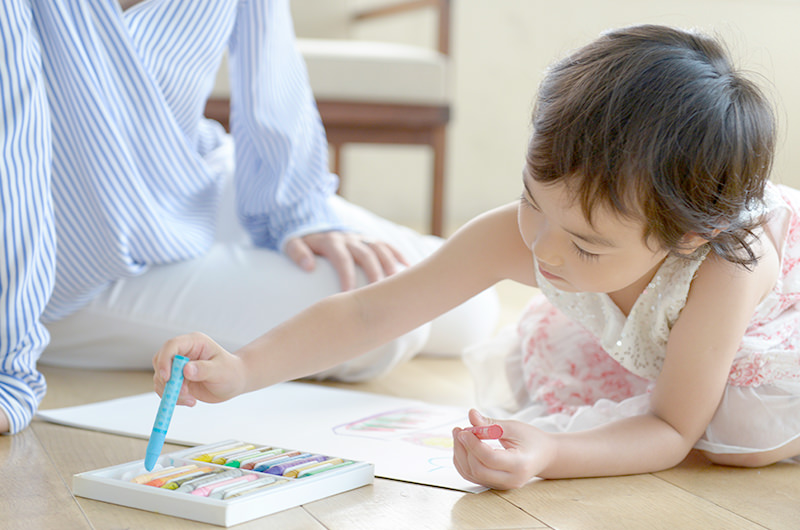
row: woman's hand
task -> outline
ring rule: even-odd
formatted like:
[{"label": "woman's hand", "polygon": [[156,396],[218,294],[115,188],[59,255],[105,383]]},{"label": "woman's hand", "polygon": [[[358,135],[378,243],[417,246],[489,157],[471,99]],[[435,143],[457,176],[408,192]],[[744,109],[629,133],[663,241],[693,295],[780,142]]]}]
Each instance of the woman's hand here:
[{"label": "woman's hand", "polygon": [[488,425],[492,423],[500,425],[503,431],[502,437],[499,441],[503,448],[498,448],[483,442],[471,432],[458,428],[453,429],[454,445],[454,464],[459,473],[467,480],[495,489],[503,490],[517,488],[523,486],[543,471],[553,459],[555,454],[555,442],[549,434],[525,423],[510,420],[502,421],[490,421],[473,408],[468,415],[473,426]]},{"label": "woman's hand", "polygon": [[328,259],[337,272],[342,290],[347,291],[356,287],[356,266],[360,267],[364,272],[370,284],[393,274],[408,264],[402,254],[388,243],[352,233],[336,231],[327,231],[289,239],[286,245],[286,253],[298,266],[309,272],[315,269],[315,255],[321,256]]},{"label": "woman's hand", "polygon": [[174,338],[166,342],[153,358],[155,391],[161,395],[170,376],[172,360],[175,355],[182,355],[189,358],[190,362],[184,367],[184,381],[178,399],[180,405],[194,406],[197,400],[213,403],[227,400],[242,393],[246,383],[246,368],[242,359],[228,352],[209,337],[201,333],[193,333]]}]

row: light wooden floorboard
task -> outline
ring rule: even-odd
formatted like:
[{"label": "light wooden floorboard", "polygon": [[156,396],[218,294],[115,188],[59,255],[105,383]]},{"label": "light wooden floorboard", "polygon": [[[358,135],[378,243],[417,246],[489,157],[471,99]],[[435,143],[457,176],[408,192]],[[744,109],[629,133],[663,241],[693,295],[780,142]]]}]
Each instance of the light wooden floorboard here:
[{"label": "light wooden floorboard", "polygon": [[[35,430],[28,429],[16,435],[0,437],[0,483],[2,487],[0,498],[0,528],[38,529],[53,528],[67,529],[90,528],[89,522],[79,507],[74,501],[68,484],[64,482],[60,473],[55,467],[45,447],[43,447]],[[58,525],[52,526],[55,521]]]},{"label": "light wooden floorboard", "polygon": [[621,477],[535,482],[518,490],[506,492],[501,495],[551,527],[563,530],[575,529],[612,530],[735,529],[746,529],[759,530],[763,527],[709,501],[663,481],[651,475],[636,475]]},{"label": "light wooden floorboard", "polygon": [[780,463],[763,468],[751,469],[741,469],[709,465],[700,454],[694,453],[681,466],[655,474],[659,478],[694,495],[772,530],[796,530],[800,528],[800,465],[793,463]]},{"label": "light wooden floorboard", "polygon": [[466,530],[497,529],[519,529],[548,528],[535,518],[489,491],[478,494],[466,494],[450,490],[382,479],[377,479],[374,485],[351,492],[344,503],[340,496],[328,498],[309,504],[304,507],[328,528],[336,530],[395,530],[407,528],[417,530],[461,529]]},{"label": "light wooden floorboard", "polygon": [[[386,530],[403,529],[462,530],[538,529],[567,530],[640,529],[651,530],[764,529],[779,530],[800,529],[800,465],[783,464],[752,470],[716,467],[695,453],[679,466],[665,472],[625,477],[534,482],[516,491],[473,494],[377,478],[374,484],[237,526],[242,529],[319,530]],[[81,472],[140,459],[144,454],[147,441],[35,421],[30,428],[15,436],[0,436],[0,529],[163,529],[218,528],[214,526],[72,496],[72,475]],[[459,360],[423,357],[402,366],[386,377],[363,384],[334,386],[415,398],[437,403],[468,407],[474,404],[473,387],[466,369]],[[50,388],[41,408],[70,406],[153,391],[150,372],[90,371],[43,367]],[[513,300],[511,310],[506,304],[505,324],[511,323],[531,292],[515,291],[500,287],[505,300]],[[180,447],[168,444],[164,450],[175,450]]]}]

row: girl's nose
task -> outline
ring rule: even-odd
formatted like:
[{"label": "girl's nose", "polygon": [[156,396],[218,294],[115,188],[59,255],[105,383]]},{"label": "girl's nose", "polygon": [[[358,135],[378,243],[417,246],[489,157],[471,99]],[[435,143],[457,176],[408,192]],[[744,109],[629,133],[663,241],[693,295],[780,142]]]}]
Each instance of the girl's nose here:
[{"label": "girl's nose", "polygon": [[544,227],[534,242],[532,250],[538,262],[547,265],[554,267],[560,266],[563,262],[555,234]]}]

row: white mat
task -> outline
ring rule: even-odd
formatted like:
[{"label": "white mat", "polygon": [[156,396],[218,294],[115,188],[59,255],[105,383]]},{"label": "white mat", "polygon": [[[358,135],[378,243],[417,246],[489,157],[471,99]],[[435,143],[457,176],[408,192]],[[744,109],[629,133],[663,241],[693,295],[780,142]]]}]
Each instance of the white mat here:
[{"label": "white mat", "polygon": [[[339,456],[374,463],[376,476],[470,492],[479,492],[486,489],[467,481],[459,476],[452,463],[452,427],[469,425],[464,409],[381,395],[291,382],[273,386],[217,404],[198,403],[194,408],[176,407],[166,441],[186,445],[206,444],[232,438],[244,441]],[[39,411],[37,417],[44,420],[75,427],[143,438],[149,438],[160,400],[155,392],[87,405]]]}]

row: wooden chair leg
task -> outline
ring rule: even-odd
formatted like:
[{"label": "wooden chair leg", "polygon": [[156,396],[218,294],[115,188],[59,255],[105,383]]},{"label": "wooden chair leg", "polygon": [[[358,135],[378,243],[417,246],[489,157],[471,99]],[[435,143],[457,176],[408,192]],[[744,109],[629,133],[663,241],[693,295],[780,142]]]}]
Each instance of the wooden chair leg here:
[{"label": "wooden chair leg", "polygon": [[337,193],[341,194],[343,181],[343,177],[341,169],[342,165],[341,158],[341,152],[342,144],[338,143],[329,145],[332,147],[333,155],[332,166],[331,171],[339,177],[339,186],[337,190]]},{"label": "wooden chair leg", "polygon": [[436,127],[433,132],[432,137],[433,159],[432,193],[431,216],[431,233],[439,236],[443,236],[444,212],[444,186],[445,166],[446,144],[445,127]]},{"label": "wooden chair leg", "polygon": [[[437,127],[432,130],[429,137],[433,155],[433,164],[430,224],[430,233],[439,236],[443,236],[444,232],[445,161],[446,153],[446,140],[445,127]],[[342,158],[342,152],[343,142],[332,143],[329,136],[329,143],[332,153],[331,170],[339,176],[339,188],[337,192],[341,194],[344,180],[342,169],[343,165]]]}]

